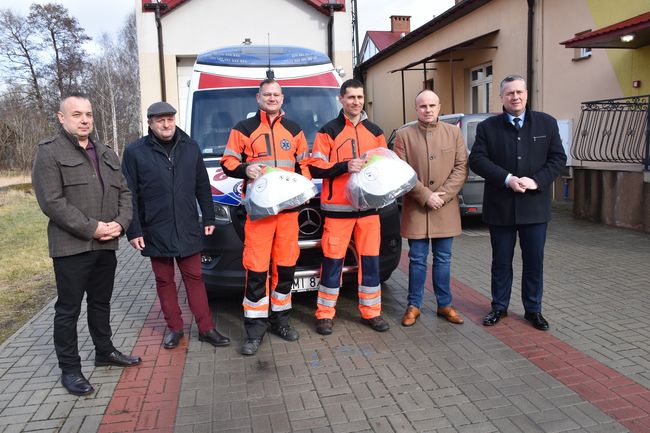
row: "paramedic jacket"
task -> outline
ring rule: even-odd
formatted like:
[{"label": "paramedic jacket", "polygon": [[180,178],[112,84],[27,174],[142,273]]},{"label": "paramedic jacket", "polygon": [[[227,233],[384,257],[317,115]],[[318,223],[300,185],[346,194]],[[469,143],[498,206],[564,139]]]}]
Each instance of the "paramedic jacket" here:
[{"label": "paramedic jacket", "polygon": [[221,165],[225,174],[229,177],[247,179],[246,172],[246,166],[250,164],[260,164],[299,173],[309,177],[307,169],[300,169],[300,164],[306,162],[308,154],[308,148],[305,136],[299,125],[284,117],[283,111],[271,123],[266,112],[258,110],[254,117],[241,121],[235,125],[231,131],[227,146],[221,161]]},{"label": "paramedic jacket", "polygon": [[339,116],[324,125],[317,134],[308,164],[312,178],[323,178],[321,197],[321,208],[327,217],[338,218],[355,218],[379,213],[376,209],[360,211],[352,206],[345,193],[348,180],[350,175],[348,171],[348,161],[355,158],[361,158],[363,154],[372,149],[380,147],[386,148],[386,142],[382,130],[376,125],[368,120],[365,112],[361,112],[361,119],[356,126],[347,118],[341,109]]}]

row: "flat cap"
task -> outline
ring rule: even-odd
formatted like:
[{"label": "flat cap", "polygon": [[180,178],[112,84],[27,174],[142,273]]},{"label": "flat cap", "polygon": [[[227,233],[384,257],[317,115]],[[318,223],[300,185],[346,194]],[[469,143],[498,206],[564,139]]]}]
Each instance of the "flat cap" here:
[{"label": "flat cap", "polygon": [[170,104],[166,102],[156,102],[149,106],[147,112],[147,118],[160,115],[169,114],[176,114],[177,112],[175,108]]}]

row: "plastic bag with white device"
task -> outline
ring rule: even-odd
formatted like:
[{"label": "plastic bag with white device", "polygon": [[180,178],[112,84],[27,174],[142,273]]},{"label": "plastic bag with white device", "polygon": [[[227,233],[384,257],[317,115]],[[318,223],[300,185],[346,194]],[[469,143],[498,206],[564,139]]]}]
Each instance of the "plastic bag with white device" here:
[{"label": "plastic bag with white device", "polygon": [[415,187],[417,180],[417,175],[411,166],[400,158],[392,151],[386,148],[375,148],[365,153],[362,157],[365,161],[361,170],[357,173],[352,173],[349,178],[346,190],[346,196],[353,206],[360,210],[379,209],[392,203],[399,197],[405,194]]},{"label": "plastic bag with white device", "polygon": [[248,214],[253,221],[272,215],[276,215],[282,211],[300,206],[316,195],[318,191],[316,186],[308,179],[300,174],[272,167],[266,166],[260,176],[249,184],[243,203]]}]

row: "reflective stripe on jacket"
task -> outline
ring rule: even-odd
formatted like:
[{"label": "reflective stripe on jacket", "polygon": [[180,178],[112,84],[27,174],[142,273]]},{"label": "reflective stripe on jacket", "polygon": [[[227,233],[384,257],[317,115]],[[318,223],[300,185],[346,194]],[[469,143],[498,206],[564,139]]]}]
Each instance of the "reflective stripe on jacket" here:
[{"label": "reflective stripe on jacket", "polygon": [[271,122],[266,112],[259,110],[254,117],[241,121],[235,125],[231,131],[226,149],[221,160],[221,165],[226,175],[236,178],[247,179],[245,169],[248,164],[256,163],[279,168],[293,172],[297,171],[296,165],[299,165],[301,174],[310,177],[307,169],[302,167],[308,156],[308,147],[304,133],[298,124],[284,117],[283,112]]},{"label": "reflective stripe on jacket", "polygon": [[376,125],[368,120],[364,112],[360,121],[356,126],[344,115],[342,109],[339,116],[323,126],[317,134],[308,164],[311,174],[315,178],[322,178],[321,207],[327,216],[334,217],[355,217],[375,213],[376,210],[360,212],[354,208],[346,197],[345,192],[348,179],[350,175],[347,170],[347,162],[352,159],[359,158],[369,150],[380,147],[387,147],[382,130]]}]

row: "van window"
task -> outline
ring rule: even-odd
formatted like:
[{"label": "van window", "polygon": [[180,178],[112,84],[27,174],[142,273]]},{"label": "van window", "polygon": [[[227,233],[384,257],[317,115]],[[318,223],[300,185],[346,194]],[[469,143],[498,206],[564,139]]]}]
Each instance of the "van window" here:
[{"label": "van window", "polygon": [[468,150],[469,148],[470,152],[472,148],[475,141],[476,135],[476,130],[478,125],[482,120],[480,121],[472,121],[468,122],[466,127],[467,129],[466,137]]},{"label": "van window", "polygon": [[[191,135],[199,144],[205,156],[222,156],[226,146],[231,128],[238,122],[246,118],[249,113],[255,112],[258,108],[255,98],[258,88],[240,88],[238,89],[218,89],[195,92],[193,97]],[[317,131],[327,122],[337,116],[340,109],[337,88],[317,88],[283,87],[284,98],[283,109],[286,113],[286,117],[298,123],[305,133],[310,150]]]}]

